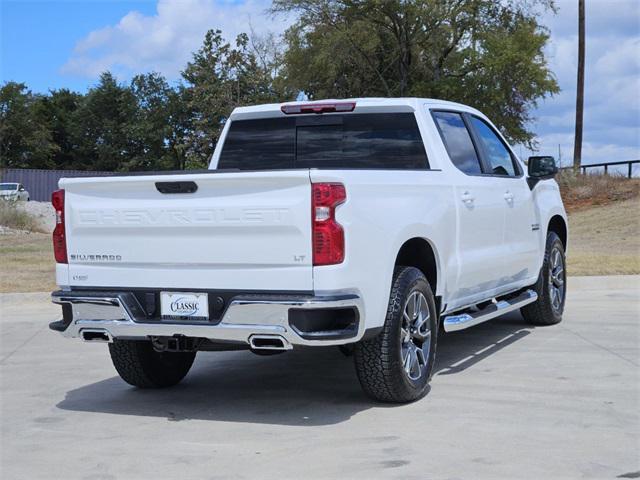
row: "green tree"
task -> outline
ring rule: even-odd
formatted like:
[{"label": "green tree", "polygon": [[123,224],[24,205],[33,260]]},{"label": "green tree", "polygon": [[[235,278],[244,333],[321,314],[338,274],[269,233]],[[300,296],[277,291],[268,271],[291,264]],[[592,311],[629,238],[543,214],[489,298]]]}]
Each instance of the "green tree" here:
[{"label": "green tree", "polygon": [[[136,154],[127,164],[127,168],[151,170],[174,169],[178,170],[185,169],[189,163],[188,146],[192,133],[194,112],[189,107],[189,90],[182,85],[172,88],[163,76],[157,73],[149,73],[135,76],[131,83],[131,90],[136,100],[136,118],[132,130],[136,147]],[[198,161],[191,166],[199,166]]]},{"label": "green tree", "polygon": [[490,0],[273,0],[273,12],[297,13],[299,20],[285,33],[286,49],[281,79],[289,90],[304,90],[311,98],[363,96],[412,96],[440,98],[467,103],[479,108],[494,120],[510,140],[532,145],[535,137],[527,128],[531,110],[539,99],[558,91],[557,83],[548,68],[543,50],[548,38],[547,31],[536,22],[539,11],[553,7],[552,0],[528,0],[505,2]]},{"label": "green tree", "polygon": [[172,162],[170,156],[168,140],[171,136],[170,103],[173,91],[163,76],[157,73],[149,73],[135,76],[132,80],[130,88],[135,102],[135,113],[128,131],[132,136],[134,147],[132,153],[125,166],[128,170],[157,170],[169,168]]},{"label": "green tree", "polygon": [[230,44],[224,40],[219,30],[211,30],[206,33],[202,47],[194,53],[191,61],[187,65],[182,75],[186,83],[182,98],[191,113],[185,148],[190,167],[204,167],[212,152],[226,118],[230,113],[229,108],[233,98],[234,88],[230,81],[231,73],[229,66],[229,57],[232,51]]},{"label": "green tree", "polygon": [[33,108],[37,112],[37,116],[44,119],[56,148],[51,157],[53,168],[60,169],[70,169],[84,162],[78,158],[78,153],[76,147],[77,141],[73,133],[77,130],[74,123],[77,110],[81,107],[84,98],[81,94],[65,89],[51,90],[48,95],[43,95],[38,97]]},{"label": "green tree", "polygon": [[[169,168],[176,170],[181,170],[186,169],[189,164],[189,159],[192,158],[189,147],[193,129],[193,112],[189,102],[190,94],[189,89],[181,85],[177,88],[170,91],[168,102],[168,110],[169,134],[167,139],[167,143],[169,148]],[[192,168],[200,166],[199,159],[190,165]]]},{"label": "green tree", "polygon": [[52,168],[54,165],[52,157],[59,149],[52,139],[50,129],[42,115],[39,115],[34,107],[39,97],[33,94],[23,83],[7,82],[0,89],[0,168]]},{"label": "green tree", "polygon": [[195,53],[182,74],[185,83],[179,96],[185,103],[183,107],[190,117],[184,137],[186,143],[182,147],[187,158],[186,163],[187,168],[206,166],[226,120],[236,106],[274,101],[279,97],[273,86],[272,66],[259,59],[250,44],[248,35],[242,34],[237,37],[235,47],[225,41],[219,30],[211,30],[206,33],[202,47]]},{"label": "green tree", "polygon": [[[75,130],[74,134],[77,141],[78,158],[81,163],[74,166],[81,169],[92,169],[110,171],[126,171],[132,166],[128,163],[140,153],[140,146],[136,139],[135,124],[137,117],[136,99],[131,89],[118,83],[114,76],[108,72],[104,72],[100,77],[99,83],[89,90],[82,105],[77,111],[75,117]],[[139,166],[133,165],[134,169]]]}]

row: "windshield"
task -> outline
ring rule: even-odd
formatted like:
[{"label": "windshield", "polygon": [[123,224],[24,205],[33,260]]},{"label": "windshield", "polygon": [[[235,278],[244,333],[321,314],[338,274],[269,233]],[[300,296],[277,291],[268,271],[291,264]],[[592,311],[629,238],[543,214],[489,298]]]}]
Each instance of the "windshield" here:
[{"label": "windshield", "polygon": [[263,170],[269,169],[316,168],[379,169],[429,169],[423,142],[413,113],[380,113],[358,114],[344,114],[310,115],[233,121],[226,136],[217,169]]},{"label": "windshield", "polygon": [[18,190],[18,184],[12,183],[4,183],[0,184],[0,190]]}]

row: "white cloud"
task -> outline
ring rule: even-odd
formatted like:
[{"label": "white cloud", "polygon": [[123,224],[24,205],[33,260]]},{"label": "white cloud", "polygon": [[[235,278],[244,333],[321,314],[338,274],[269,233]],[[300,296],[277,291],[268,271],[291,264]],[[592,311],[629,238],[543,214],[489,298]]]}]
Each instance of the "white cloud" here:
[{"label": "white cloud", "polygon": [[635,37],[625,38],[618,42],[618,39],[614,37],[610,41],[617,44],[613,50],[607,49],[596,61],[594,67],[594,71],[599,74],[607,75],[613,72],[617,75],[629,75],[636,76],[640,71],[640,35]]},{"label": "white cloud", "polygon": [[[634,159],[637,159],[638,151],[640,145],[626,145],[620,141],[619,143],[609,142],[606,138],[601,141],[594,141],[584,140],[582,150],[583,164],[609,162]],[[541,146],[540,150],[535,154],[542,155],[551,155],[560,160],[561,166],[571,166],[573,157],[574,135],[572,129],[571,133],[552,133],[541,135],[538,139]],[[521,151],[516,148],[516,152],[526,157],[528,153],[526,150]]]},{"label": "white cloud", "polygon": [[63,73],[95,78],[103,71],[110,70],[122,77],[128,78],[133,74],[146,71],[159,71],[172,80],[177,78],[194,51],[199,48],[208,29],[220,29],[227,40],[233,42],[238,33],[249,32],[251,28],[258,34],[270,32],[281,33],[287,24],[283,18],[272,18],[265,13],[270,4],[269,0],[247,0],[239,3],[226,0],[158,0],[156,14],[148,16],[135,11],[128,12],[118,23],[92,32],[78,42],[71,57],[62,68]]}]

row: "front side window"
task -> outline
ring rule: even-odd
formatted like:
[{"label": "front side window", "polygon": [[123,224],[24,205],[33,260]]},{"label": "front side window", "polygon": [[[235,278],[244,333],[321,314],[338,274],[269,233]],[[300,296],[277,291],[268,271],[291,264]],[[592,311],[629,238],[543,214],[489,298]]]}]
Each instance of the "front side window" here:
[{"label": "front side window", "polygon": [[434,111],[433,115],[446,148],[447,152],[453,163],[458,169],[467,174],[482,174],[480,161],[468,130],[460,113],[440,111]]},{"label": "front side window", "polygon": [[471,122],[478,136],[491,171],[486,173],[491,173],[495,175],[512,176],[516,176],[517,174],[511,154],[503,142],[488,124],[483,120],[474,116],[470,116]]}]

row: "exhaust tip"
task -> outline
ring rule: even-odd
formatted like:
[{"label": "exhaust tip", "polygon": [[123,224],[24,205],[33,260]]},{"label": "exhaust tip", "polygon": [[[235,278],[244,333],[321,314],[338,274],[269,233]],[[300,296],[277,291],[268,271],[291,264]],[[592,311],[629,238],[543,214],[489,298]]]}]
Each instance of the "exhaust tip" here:
[{"label": "exhaust tip", "polygon": [[103,343],[107,343],[112,342],[112,338],[110,334],[106,330],[100,329],[83,329],[80,333],[82,339],[86,342]]},{"label": "exhaust tip", "polygon": [[278,335],[252,335],[249,340],[250,345],[252,349],[257,350],[277,350],[281,351],[288,350],[292,349],[292,345],[288,341],[282,337]]}]

